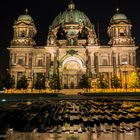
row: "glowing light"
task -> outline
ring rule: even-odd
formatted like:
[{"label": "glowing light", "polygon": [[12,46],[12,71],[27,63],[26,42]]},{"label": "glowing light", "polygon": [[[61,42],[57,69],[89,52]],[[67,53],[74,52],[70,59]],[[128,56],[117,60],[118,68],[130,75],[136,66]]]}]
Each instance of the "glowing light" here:
[{"label": "glowing light", "polygon": [[0,101],[5,102],[6,102],[6,99],[3,99]]}]

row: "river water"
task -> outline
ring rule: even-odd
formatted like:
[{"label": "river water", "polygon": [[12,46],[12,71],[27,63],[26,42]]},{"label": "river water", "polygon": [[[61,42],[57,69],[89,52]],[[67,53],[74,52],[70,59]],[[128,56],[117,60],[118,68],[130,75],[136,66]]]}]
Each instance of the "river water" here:
[{"label": "river water", "polygon": [[[8,124],[5,135],[0,135],[0,140],[60,140],[140,140],[140,120],[137,118],[140,114],[140,106],[139,102],[116,102],[112,101],[110,102],[87,100],[71,100],[49,101],[45,100],[40,102],[31,102],[30,104],[22,103],[15,103],[9,104],[6,108],[9,113],[9,116],[5,116],[1,115],[1,119],[0,121],[2,125],[2,119],[5,124]],[[21,118],[26,121],[23,124]],[[20,117],[16,116],[20,113],[21,113]],[[14,122],[13,124],[12,119]]]},{"label": "river water", "polygon": [[[79,131],[74,131],[73,132],[74,128],[73,126],[73,130],[62,132],[54,132],[50,131],[49,133],[39,133],[34,130],[35,131],[28,133],[30,132],[23,133],[25,132],[17,132],[10,130],[8,131],[6,137],[5,135],[5,140],[140,140],[140,122],[138,122],[134,124],[131,124],[131,126],[136,126],[138,127],[132,130],[133,131],[124,130],[120,127],[114,126],[114,131],[111,130],[112,126],[107,126],[103,125],[102,127],[103,127],[102,131],[97,131],[97,129],[93,129],[92,133],[91,130],[84,132]],[[123,131],[120,131],[121,130]]]}]

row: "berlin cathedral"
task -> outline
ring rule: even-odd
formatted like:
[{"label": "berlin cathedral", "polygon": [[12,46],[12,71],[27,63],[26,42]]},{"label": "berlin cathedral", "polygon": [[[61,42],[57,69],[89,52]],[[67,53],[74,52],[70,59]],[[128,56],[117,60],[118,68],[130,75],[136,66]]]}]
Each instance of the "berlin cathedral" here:
[{"label": "berlin cathedral", "polygon": [[32,84],[38,73],[43,73],[48,81],[53,75],[59,72],[60,77],[60,81],[62,88],[78,88],[80,79],[83,74],[87,74],[91,79],[96,79],[102,73],[106,78],[110,79],[115,74],[119,76],[119,77],[132,72],[136,70],[136,51],[138,47],[135,45],[135,41],[131,33],[132,24],[125,14],[119,12],[118,8],[115,13],[110,20],[107,31],[109,37],[109,41],[107,45],[101,45],[100,40],[95,32],[95,28],[88,17],[82,12],[76,9],[75,3],[70,2],[67,9],[56,16],[56,17],[49,28],[49,30],[45,46],[37,46],[35,42],[34,38],[37,33],[37,30],[33,18],[29,15],[27,11],[24,15],[19,16],[14,23],[13,28],[13,37],[11,42],[11,46],[8,48],[10,56],[9,69],[11,74],[15,80],[15,86],[19,78],[24,74]]}]

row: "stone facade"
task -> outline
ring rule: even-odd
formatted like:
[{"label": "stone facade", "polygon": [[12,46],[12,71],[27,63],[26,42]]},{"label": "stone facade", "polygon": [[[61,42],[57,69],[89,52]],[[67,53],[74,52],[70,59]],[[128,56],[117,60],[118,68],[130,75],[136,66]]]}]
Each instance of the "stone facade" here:
[{"label": "stone facade", "polygon": [[99,39],[96,34],[94,26],[90,21],[88,17],[82,12],[76,9],[74,4],[70,2],[67,10],[59,14],[54,20],[52,24],[49,28],[49,32],[45,46],[37,46],[35,43],[34,39],[33,39],[37,32],[34,22],[31,16],[27,13],[18,17],[13,26],[14,32],[13,38],[11,42],[11,45],[8,49],[10,53],[10,64],[9,68],[11,73],[15,79],[15,84],[17,84],[17,80],[21,77],[21,75],[25,74],[29,81],[33,83],[35,79],[37,73],[44,73],[46,79],[50,79],[55,72],[56,74],[59,70],[60,79],[62,88],[78,88],[79,82],[81,75],[86,74],[93,79],[99,77],[99,74],[104,74],[109,80],[113,74],[117,74],[120,77],[125,74],[129,75],[128,74],[135,70],[136,64],[136,52],[137,46],[135,46],[135,41],[131,34],[131,23],[124,14],[120,13],[117,8],[116,14],[111,18],[107,33],[108,33],[110,40],[106,46],[101,45]]}]

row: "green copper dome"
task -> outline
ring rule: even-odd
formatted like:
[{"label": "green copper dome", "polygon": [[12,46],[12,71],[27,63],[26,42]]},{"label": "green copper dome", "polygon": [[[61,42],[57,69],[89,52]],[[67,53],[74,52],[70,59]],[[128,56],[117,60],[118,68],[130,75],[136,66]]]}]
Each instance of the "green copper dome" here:
[{"label": "green copper dome", "polygon": [[111,19],[111,21],[122,20],[127,20],[127,18],[125,14],[119,13],[119,8],[116,9],[117,13],[114,15],[113,16]]},{"label": "green copper dome", "polygon": [[88,17],[82,12],[76,9],[75,10],[75,5],[72,3],[71,2],[68,6],[68,9],[65,11],[59,14],[54,20],[52,24],[51,29],[52,29],[60,25],[74,23],[83,24],[88,27],[90,28],[94,27],[93,26],[90,21]]},{"label": "green copper dome", "polygon": [[127,18],[124,14],[118,13],[119,14],[115,14],[112,18],[112,20],[127,20]]},{"label": "green copper dome", "polygon": [[33,22],[33,20],[31,16],[29,15],[20,15],[17,20],[18,21],[29,21]]},{"label": "green copper dome", "polygon": [[25,21],[23,22],[27,21],[30,22],[34,22],[32,18],[28,13],[28,9],[25,10],[26,13],[24,15],[20,15],[17,20],[18,21]]}]

